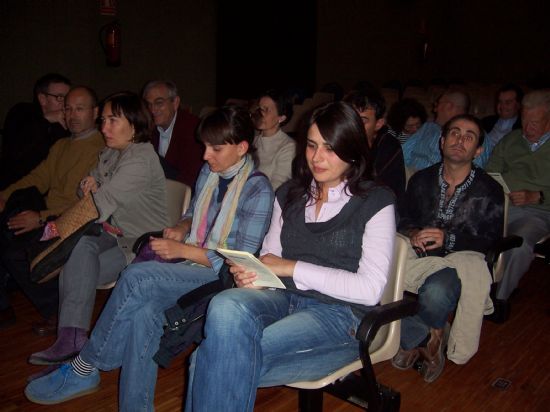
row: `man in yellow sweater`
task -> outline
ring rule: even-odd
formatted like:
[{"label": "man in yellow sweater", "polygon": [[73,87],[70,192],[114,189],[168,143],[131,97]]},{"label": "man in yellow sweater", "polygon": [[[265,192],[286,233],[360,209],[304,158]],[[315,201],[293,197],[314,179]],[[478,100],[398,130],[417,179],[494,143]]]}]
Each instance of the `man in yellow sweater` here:
[{"label": "man in yellow sweater", "polygon": [[56,316],[58,304],[58,287],[57,280],[38,285],[31,282],[29,278],[29,265],[26,255],[26,250],[30,242],[36,242],[40,238],[42,227],[48,218],[59,215],[78,200],[77,191],[79,183],[97,163],[99,151],[104,147],[103,137],[96,127],[96,120],[98,113],[97,98],[93,90],[87,87],[80,86],[72,89],[67,95],[65,101],[65,119],[72,136],[58,140],[50,150],[48,157],[26,176],[0,192],[0,212],[4,211],[8,198],[17,190],[35,187],[45,198],[45,207],[38,210],[24,210],[7,219],[7,228],[15,236],[8,246],[4,246],[0,251],[0,329],[4,322],[9,323],[14,321],[13,311],[7,299],[4,281],[8,274],[13,278],[42,315],[48,322],[33,328],[38,334],[47,334],[55,331],[55,322],[51,320]]}]

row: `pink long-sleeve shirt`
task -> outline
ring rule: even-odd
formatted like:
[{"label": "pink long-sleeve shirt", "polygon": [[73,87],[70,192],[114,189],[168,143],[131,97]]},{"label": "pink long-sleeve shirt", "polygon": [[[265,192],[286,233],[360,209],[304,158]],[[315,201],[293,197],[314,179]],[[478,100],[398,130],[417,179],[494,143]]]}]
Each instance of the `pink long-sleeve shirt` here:
[{"label": "pink long-sleeve shirt", "polygon": [[[362,253],[356,274],[346,270],[330,268],[301,261],[297,261],[293,274],[293,279],[298,289],[305,290],[316,290],[322,293],[346,301],[366,305],[374,305],[378,303],[385,287],[392,263],[396,230],[394,206],[389,204],[378,212],[366,223],[362,240]],[[305,223],[328,221],[339,213],[351,197],[345,190],[345,181],[339,185],[329,189],[328,201],[322,205],[319,215],[315,217],[315,204],[307,203],[305,211]],[[264,240],[260,254],[264,255],[269,253],[281,257],[282,253],[282,247],[280,237],[283,221],[281,207],[276,199],[274,205],[270,228]]]}]

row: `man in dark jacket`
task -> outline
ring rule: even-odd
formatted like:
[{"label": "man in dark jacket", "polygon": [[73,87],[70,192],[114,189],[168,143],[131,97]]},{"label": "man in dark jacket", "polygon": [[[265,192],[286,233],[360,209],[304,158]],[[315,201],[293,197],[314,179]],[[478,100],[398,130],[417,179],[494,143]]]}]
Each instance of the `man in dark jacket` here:
[{"label": "man in dark jacket", "polygon": [[195,130],[199,122],[197,117],[179,108],[180,104],[180,99],[176,85],[170,81],[155,80],[146,84],[143,90],[143,97],[146,102],[156,127],[152,137],[152,143],[160,158],[166,177],[184,183],[193,188],[202,164],[203,145],[195,139]]}]

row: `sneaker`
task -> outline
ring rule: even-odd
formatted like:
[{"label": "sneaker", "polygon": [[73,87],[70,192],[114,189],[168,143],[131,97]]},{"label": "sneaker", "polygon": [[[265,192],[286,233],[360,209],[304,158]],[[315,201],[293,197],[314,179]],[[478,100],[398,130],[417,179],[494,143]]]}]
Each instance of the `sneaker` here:
[{"label": "sneaker", "polygon": [[391,362],[394,367],[401,370],[406,370],[411,368],[415,363],[420,355],[418,348],[414,348],[410,350],[405,350],[400,347],[398,353],[392,358]]},{"label": "sneaker", "polygon": [[47,375],[30,382],[25,389],[25,395],[27,399],[34,403],[47,405],[56,404],[95,392],[99,389],[100,376],[97,368],[88,376],[81,376],[75,373],[70,364],[64,364],[58,369]]},{"label": "sneaker", "polygon": [[430,340],[425,348],[419,348],[420,354],[424,360],[419,372],[423,377],[425,382],[431,383],[437,379],[441,374],[444,368],[446,359],[445,352],[449,336],[450,326],[447,322],[444,329],[431,329],[430,334]]}]

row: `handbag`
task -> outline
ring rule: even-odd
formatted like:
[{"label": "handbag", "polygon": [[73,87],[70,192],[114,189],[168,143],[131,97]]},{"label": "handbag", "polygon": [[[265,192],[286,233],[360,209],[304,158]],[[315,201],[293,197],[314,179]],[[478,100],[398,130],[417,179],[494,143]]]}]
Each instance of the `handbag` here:
[{"label": "handbag", "polygon": [[30,279],[35,282],[40,283],[46,282],[59,274],[62,267],[69,258],[72,251],[76,244],[84,234],[90,234],[95,235],[99,234],[100,228],[99,224],[94,226],[94,222],[99,218],[99,213],[91,195],[87,195],[81,199],[74,205],[62,213],[62,215],[55,220],[55,225],[57,229],[58,235],[50,240],[37,242],[28,250],[30,265]]}]

